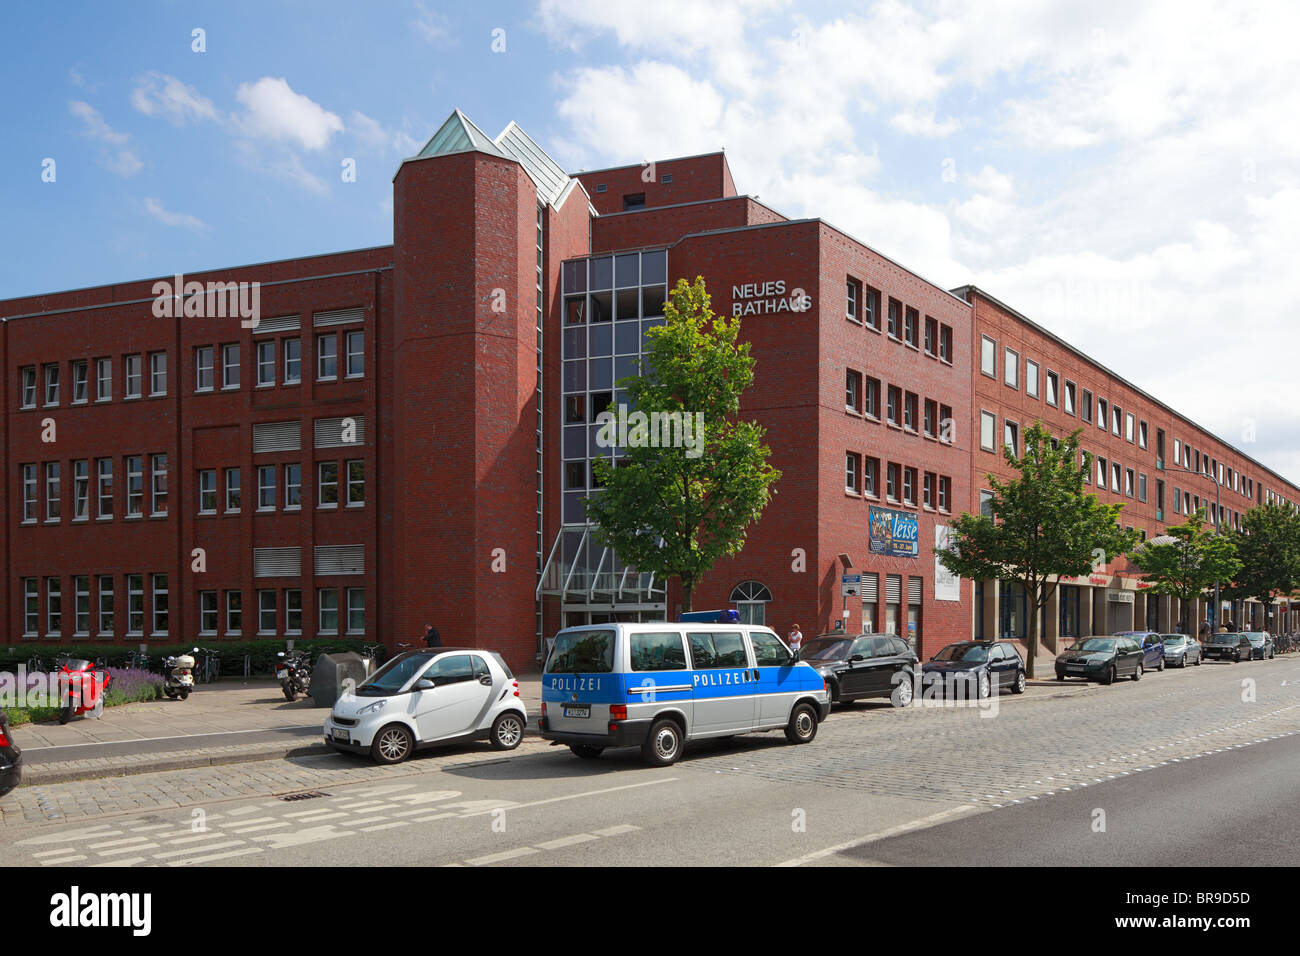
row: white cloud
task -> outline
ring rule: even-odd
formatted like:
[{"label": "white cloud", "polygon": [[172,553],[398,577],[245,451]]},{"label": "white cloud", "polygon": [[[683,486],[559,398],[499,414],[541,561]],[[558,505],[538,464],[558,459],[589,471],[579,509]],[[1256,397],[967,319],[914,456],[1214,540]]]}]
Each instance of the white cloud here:
[{"label": "white cloud", "polygon": [[412,25],[429,43],[442,44],[449,40],[451,35],[450,22],[445,14],[432,10],[426,2],[420,2],[416,4],[417,13]]},{"label": "white cloud", "polygon": [[113,130],[103,119],[97,110],[84,101],[71,101],[69,105],[70,113],[82,121],[84,133],[94,139],[114,145],[121,145],[127,143],[130,135]]},{"label": "white cloud", "polygon": [[349,117],[348,131],[367,147],[385,154],[393,154],[405,158],[417,152],[422,143],[411,135],[408,128],[390,130],[366,114],[353,110]]},{"label": "white cloud", "polygon": [[212,102],[195,89],[175,77],[150,71],[139,79],[130,99],[134,108],[148,117],[161,116],[178,126],[190,121],[214,121],[220,118]]},{"label": "white cloud", "polygon": [[144,203],[145,207],[150,215],[165,225],[199,231],[207,228],[206,223],[191,215],[167,210],[157,198],[145,198]]},{"label": "white cloud", "polygon": [[934,111],[928,112],[905,110],[891,117],[890,124],[904,134],[928,138],[941,138],[949,136],[961,127],[960,121],[952,117],[948,117],[941,121],[936,119]]},{"label": "white cloud", "polygon": [[250,137],[293,142],[308,150],[318,150],[325,147],[333,135],[345,129],[342,120],[335,114],[325,109],[308,97],[294,91],[284,78],[264,77],[254,82],[241,84],[236,91],[236,98],[244,105],[246,112],[235,120],[237,127]]},{"label": "white cloud", "polygon": [[127,150],[122,150],[114,154],[106,156],[101,162],[109,170],[123,177],[128,177],[140,171],[143,167],[143,163],[134,152]]}]

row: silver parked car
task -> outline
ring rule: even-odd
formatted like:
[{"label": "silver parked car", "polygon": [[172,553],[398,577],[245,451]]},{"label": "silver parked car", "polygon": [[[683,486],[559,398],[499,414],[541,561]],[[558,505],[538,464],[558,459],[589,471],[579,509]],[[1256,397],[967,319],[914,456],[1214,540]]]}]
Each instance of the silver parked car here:
[{"label": "silver parked car", "polygon": [[1186,667],[1189,663],[1198,666],[1202,663],[1201,644],[1187,635],[1179,634],[1163,634],[1162,636],[1164,647],[1164,662],[1169,666]]}]

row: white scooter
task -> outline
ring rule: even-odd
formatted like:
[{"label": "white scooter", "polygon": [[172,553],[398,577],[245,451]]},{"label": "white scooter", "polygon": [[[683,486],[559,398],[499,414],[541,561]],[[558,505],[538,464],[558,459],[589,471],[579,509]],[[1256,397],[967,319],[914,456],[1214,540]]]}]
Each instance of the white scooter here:
[{"label": "white scooter", "polygon": [[[195,658],[188,653],[183,655],[168,657],[165,662],[165,667],[163,692],[170,699],[187,699],[195,684],[192,672],[195,665]],[[196,646],[194,653],[199,652]]]}]

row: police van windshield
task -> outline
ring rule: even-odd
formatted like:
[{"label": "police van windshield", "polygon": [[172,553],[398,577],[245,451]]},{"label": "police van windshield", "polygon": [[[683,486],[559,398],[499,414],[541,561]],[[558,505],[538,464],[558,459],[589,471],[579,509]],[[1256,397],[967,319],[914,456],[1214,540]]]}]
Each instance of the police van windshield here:
[{"label": "police van windshield", "polygon": [[557,637],[546,667],[547,673],[607,673],[613,670],[614,631],[606,629],[561,632]]}]

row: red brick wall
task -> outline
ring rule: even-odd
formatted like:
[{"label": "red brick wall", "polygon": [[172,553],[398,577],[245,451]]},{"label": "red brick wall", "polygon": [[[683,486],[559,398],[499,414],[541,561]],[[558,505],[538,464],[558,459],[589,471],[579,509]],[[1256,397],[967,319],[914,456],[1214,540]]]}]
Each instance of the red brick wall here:
[{"label": "red brick wall", "polygon": [[[590,196],[593,206],[600,215],[624,211],[624,195],[645,193],[645,208],[650,208],[732,196],[737,194],[723,152],[693,157],[656,161],[651,181],[642,178],[651,174],[649,166],[640,164],[591,172],[578,173],[575,178],[580,180]],[[665,175],[672,176],[672,183],[662,182]],[[606,192],[598,192],[597,187],[602,184],[607,187]]]},{"label": "red brick wall", "polygon": [[592,221],[592,253],[665,245],[691,233],[784,221],[781,215],[748,197],[732,198],[603,215]]}]

